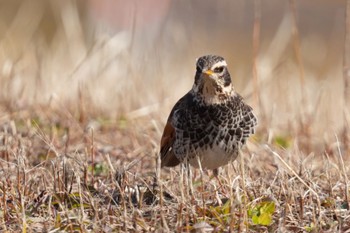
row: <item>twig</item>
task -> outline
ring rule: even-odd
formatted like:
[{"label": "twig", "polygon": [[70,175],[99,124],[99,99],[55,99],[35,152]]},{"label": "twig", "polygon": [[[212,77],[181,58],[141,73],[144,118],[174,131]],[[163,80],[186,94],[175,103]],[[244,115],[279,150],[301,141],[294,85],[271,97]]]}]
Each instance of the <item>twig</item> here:
[{"label": "twig", "polygon": [[91,155],[91,161],[92,165],[91,174],[91,184],[93,187],[94,183],[94,179],[95,165],[95,157],[94,140],[94,130],[95,129],[91,128],[91,145],[90,149]]},{"label": "twig", "polygon": [[[305,75],[303,63],[301,53],[299,37],[299,33],[297,25],[297,20],[295,4],[295,0],[290,0],[290,5],[293,23],[292,26],[292,33],[294,41],[294,50],[298,65],[299,69],[299,75],[301,87],[301,93],[302,103],[304,103],[304,107],[306,106],[305,97],[305,87],[304,89],[305,83]],[[306,109],[302,109],[302,111],[304,110]]]},{"label": "twig", "polygon": [[346,20],[345,25],[345,37],[344,44],[345,42],[344,49],[343,68],[344,90],[344,110],[343,127],[344,127],[343,131],[344,149],[349,152],[350,143],[349,128],[350,126],[348,121],[347,120],[347,113],[349,112],[350,96],[350,0],[347,0],[346,12],[345,19]]},{"label": "twig", "polygon": [[247,209],[247,193],[245,179],[246,179],[244,167],[244,159],[243,155],[241,151],[239,151],[240,163],[241,181],[242,188],[243,192],[243,201],[242,201],[240,209],[241,209],[243,217],[243,222],[240,223],[240,227],[242,232],[247,232],[247,227],[246,223],[248,222]]},{"label": "twig", "polygon": [[348,178],[346,172],[345,166],[342,153],[340,147],[340,143],[338,138],[337,135],[335,135],[337,143],[337,146],[339,158],[343,175],[344,176],[345,190],[345,198],[348,205],[347,205],[349,210],[349,198],[348,191],[349,193]]},{"label": "twig", "polygon": [[258,74],[258,70],[257,66],[258,66],[257,62],[259,51],[260,34],[261,22],[261,0],[255,0],[254,4],[255,4],[254,13],[254,17],[253,38],[253,70],[254,90],[254,94],[256,105],[260,107],[260,112],[263,117],[265,114],[260,97],[259,80]]}]

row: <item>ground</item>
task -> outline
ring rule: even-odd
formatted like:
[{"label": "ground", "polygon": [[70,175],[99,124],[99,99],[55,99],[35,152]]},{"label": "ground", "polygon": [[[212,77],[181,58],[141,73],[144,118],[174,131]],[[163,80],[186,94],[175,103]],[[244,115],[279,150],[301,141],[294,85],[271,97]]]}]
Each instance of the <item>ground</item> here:
[{"label": "ground", "polygon": [[162,169],[157,180],[157,159],[162,125],[148,117],[136,120],[123,119],[111,120],[98,118],[81,121],[79,115],[66,112],[51,111],[42,107],[29,111],[5,112],[0,121],[1,161],[1,197],[0,208],[1,230],[10,232],[24,230],[31,232],[43,232],[57,230],[73,232],[158,231],[197,232],[206,231],[227,232],[231,231],[268,232],[280,231],[287,232],[344,232],[350,229],[349,193],[348,180],[349,171],[341,154],[342,149],[337,145],[322,154],[306,153],[293,142],[293,138],[274,138],[271,143],[262,142],[262,132],[251,138],[247,146],[236,161],[222,168],[218,178],[213,177],[211,171],[201,171],[191,167],[190,172],[184,167]]}]

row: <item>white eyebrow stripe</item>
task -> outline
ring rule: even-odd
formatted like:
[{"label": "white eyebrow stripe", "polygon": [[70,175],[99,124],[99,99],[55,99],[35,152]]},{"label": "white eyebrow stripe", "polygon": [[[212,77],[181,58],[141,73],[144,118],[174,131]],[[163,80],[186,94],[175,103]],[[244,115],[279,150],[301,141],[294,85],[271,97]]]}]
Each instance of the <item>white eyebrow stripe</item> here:
[{"label": "white eyebrow stripe", "polygon": [[222,61],[215,63],[211,68],[211,70],[213,70],[218,67],[223,66],[227,66],[227,65],[226,61]]}]

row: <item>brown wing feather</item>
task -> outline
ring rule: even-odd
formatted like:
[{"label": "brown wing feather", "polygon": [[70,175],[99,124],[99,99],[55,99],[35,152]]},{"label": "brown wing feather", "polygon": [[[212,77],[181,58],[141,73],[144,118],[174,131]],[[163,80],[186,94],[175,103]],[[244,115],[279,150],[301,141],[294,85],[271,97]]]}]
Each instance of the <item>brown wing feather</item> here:
[{"label": "brown wing feather", "polygon": [[170,167],[178,165],[180,162],[173,153],[172,148],[175,138],[175,129],[171,124],[170,122],[167,122],[166,126],[165,126],[161,140],[161,147],[160,151],[161,161],[161,167],[166,166],[166,167]]},{"label": "brown wing feather", "polygon": [[[175,127],[179,127],[178,123],[174,122],[173,123],[173,119],[175,112],[181,110],[186,109],[191,106],[190,105],[192,101],[193,97],[189,91],[188,93],[181,98],[175,105],[172,110],[170,114],[161,139],[161,146],[160,150],[161,162],[161,166],[171,167],[180,164],[180,160],[177,158],[173,152],[173,146],[176,139],[176,132]],[[174,126],[173,124],[178,124]]]}]

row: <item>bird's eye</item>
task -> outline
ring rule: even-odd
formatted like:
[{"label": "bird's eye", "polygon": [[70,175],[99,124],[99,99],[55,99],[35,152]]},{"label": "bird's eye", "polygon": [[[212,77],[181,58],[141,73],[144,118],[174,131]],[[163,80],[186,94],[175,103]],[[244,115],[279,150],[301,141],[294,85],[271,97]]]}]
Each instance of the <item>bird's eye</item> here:
[{"label": "bird's eye", "polygon": [[223,66],[219,66],[221,67],[216,67],[214,70],[215,73],[219,73],[223,72],[224,68]]}]

